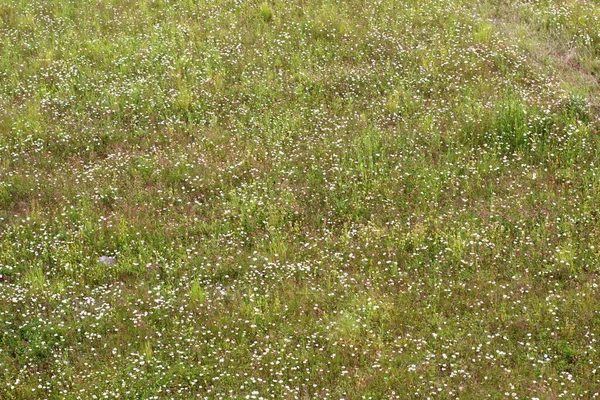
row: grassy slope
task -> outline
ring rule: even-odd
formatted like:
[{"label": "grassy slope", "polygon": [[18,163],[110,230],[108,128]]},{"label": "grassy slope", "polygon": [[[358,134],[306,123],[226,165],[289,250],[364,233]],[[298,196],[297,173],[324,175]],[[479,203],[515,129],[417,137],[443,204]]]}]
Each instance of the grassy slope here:
[{"label": "grassy slope", "polygon": [[[1,398],[189,398],[233,398],[249,396],[272,398],[591,398],[600,385],[600,303],[599,146],[600,6],[597,1],[399,1],[107,1],[0,1],[0,376]],[[97,262],[100,255],[115,255],[119,261],[110,267]]]}]

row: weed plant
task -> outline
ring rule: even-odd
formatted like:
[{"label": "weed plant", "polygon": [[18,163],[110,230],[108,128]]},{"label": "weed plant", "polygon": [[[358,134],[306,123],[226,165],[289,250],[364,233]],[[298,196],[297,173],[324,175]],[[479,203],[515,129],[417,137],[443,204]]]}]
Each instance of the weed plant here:
[{"label": "weed plant", "polygon": [[593,398],[600,395],[600,171],[599,131],[600,11],[599,1],[339,0],[170,0],[2,0],[0,8],[0,398],[5,399],[214,399],[395,399],[524,399]]}]

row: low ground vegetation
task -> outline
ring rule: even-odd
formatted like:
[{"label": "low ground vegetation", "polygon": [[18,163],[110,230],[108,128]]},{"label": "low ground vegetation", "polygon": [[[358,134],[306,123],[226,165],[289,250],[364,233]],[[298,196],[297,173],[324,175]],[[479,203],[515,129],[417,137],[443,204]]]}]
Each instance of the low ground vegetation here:
[{"label": "low ground vegetation", "polygon": [[0,1],[0,397],[5,399],[176,398],[374,399],[595,398],[600,386],[600,135],[600,4],[596,1],[351,0],[232,1],[10,0]]}]

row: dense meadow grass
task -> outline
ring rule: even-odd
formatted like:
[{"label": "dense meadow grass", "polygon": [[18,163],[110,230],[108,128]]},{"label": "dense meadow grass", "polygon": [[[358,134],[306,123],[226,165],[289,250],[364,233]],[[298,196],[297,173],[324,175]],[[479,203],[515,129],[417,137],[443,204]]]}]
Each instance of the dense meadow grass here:
[{"label": "dense meadow grass", "polygon": [[[600,396],[600,4],[597,0],[478,1],[474,0],[277,0],[267,1],[215,0],[0,0],[0,399],[185,399],[189,398],[358,399],[589,399]],[[102,263],[99,257],[116,257],[116,263]]]}]

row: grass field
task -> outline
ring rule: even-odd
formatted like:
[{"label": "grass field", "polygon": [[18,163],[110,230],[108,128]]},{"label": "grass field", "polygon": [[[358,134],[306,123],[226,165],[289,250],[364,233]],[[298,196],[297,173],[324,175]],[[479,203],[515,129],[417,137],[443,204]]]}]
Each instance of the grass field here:
[{"label": "grass field", "polygon": [[[0,399],[420,399],[591,399],[600,396],[600,2],[596,0],[346,0],[180,0],[0,0]],[[116,257],[116,263],[102,263],[99,257]]]}]

